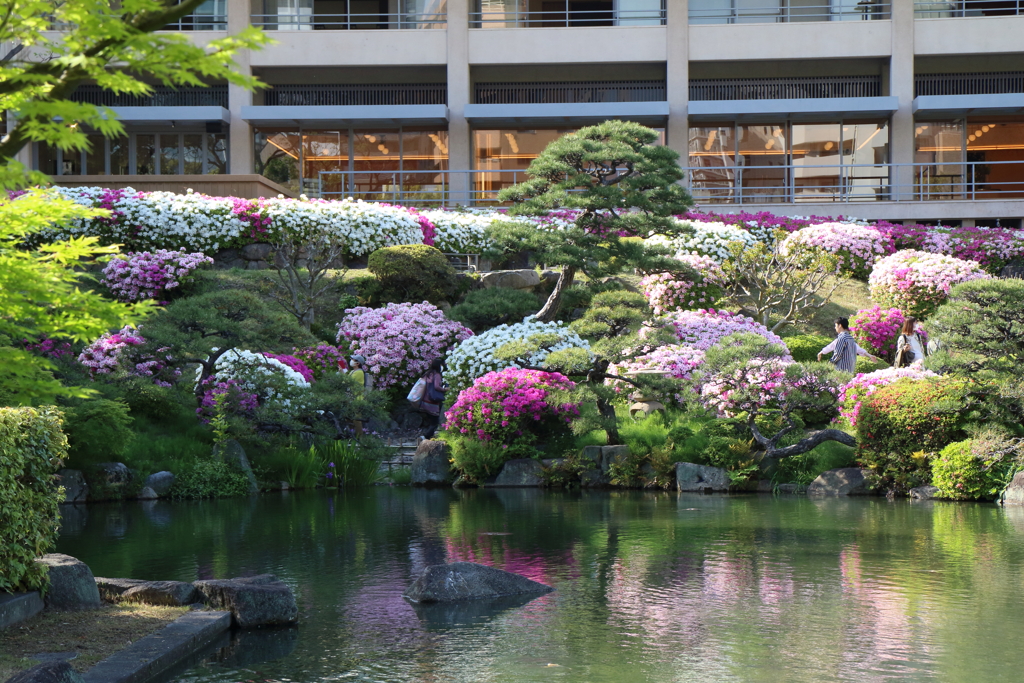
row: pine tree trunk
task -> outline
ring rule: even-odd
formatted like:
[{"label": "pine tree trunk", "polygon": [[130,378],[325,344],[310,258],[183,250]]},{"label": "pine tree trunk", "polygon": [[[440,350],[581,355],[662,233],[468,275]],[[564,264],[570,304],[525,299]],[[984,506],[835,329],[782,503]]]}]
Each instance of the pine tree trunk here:
[{"label": "pine tree trunk", "polygon": [[535,317],[542,322],[551,322],[556,320],[564,293],[573,284],[577,268],[568,266],[563,268],[554,289],[542,308]]}]

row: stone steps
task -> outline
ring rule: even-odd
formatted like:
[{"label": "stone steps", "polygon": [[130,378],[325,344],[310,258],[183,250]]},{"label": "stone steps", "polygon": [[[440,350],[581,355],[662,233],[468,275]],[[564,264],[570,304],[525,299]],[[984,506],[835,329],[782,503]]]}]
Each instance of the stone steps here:
[{"label": "stone steps", "polygon": [[381,471],[389,471],[395,467],[407,467],[411,465],[418,446],[419,441],[404,439],[387,439],[384,444],[392,450],[392,454],[381,462]]}]

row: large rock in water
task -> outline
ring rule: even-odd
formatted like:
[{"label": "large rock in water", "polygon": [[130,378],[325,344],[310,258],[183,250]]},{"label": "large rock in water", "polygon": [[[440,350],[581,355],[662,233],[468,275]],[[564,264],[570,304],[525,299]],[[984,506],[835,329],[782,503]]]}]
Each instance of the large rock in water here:
[{"label": "large rock in water", "polygon": [[7,680],[7,683],[84,683],[84,679],[76,672],[72,668],[67,661],[54,661],[40,664],[17,674]]},{"label": "large rock in water", "polygon": [[191,584],[179,581],[151,581],[131,588],[120,595],[121,601],[151,605],[180,606],[190,605],[195,602],[197,597],[197,589]]},{"label": "large rock in water", "polygon": [[447,564],[430,566],[426,568],[420,577],[402,594],[412,602],[421,603],[452,602],[463,600],[530,594],[540,594],[550,592],[553,588],[514,573],[470,562],[458,562]]},{"label": "large rock in water", "polygon": [[242,628],[265,626],[285,625],[297,622],[297,607],[294,595],[289,587],[272,575],[266,574],[252,577],[218,580],[204,580],[193,582],[195,587],[209,606],[231,610],[235,624]]},{"label": "large rock in water", "polygon": [[1012,480],[1003,493],[1003,501],[1005,505],[1010,505],[1019,506],[1024,505],[1024,470],[1015,474]]},{"label": "large rock in water", "polygon": [[59,483],[65,490],[65,498],[64,503],[84,503],[87,499],[89,488],[85,478],[81,471],[72,469],[62,469],[57,472]]},{"label": "large rock in water", "polygon": [[419,486],[446,486],[451,484],[455,478],[451,468],[450,458],[447,443],[437,440],[424,440],[418,446],[411,467],[411,484]]},{"label": "large rock in water", "polygon": [[540,461],[531,458],[509,460],[507,461],[493,483],[488,486],[497,487],[538,487],[544,485],[543,467]]},{"label": "large rock in water", "polygon": [[161,471],[148,476],[144,483],[144,486],[150,488],[159,496],[164,496],[168,494],[175,481],[175,475],[168,471]]},{"label": "large rock in water", "polygon": [[827,471],[818,476],[809,486],[807,492],[807,496],[835,496],[866,495],[870,494],[870,486],[867,478],[868,470],[860,468],[842,468]]},{"label": "large rock in water", "polygon": [[98,608],[102,604],[93,574],[86,564],[70,556],[62,554],[48,554],[35,560],[47,567],[50,579],[50,586],[45,596],[46,607],[50,609],[63,610],[77,610]]},{"label": "large rock in water", "polygon": [[682,462],[676,464],[676,478],[678,492],[728,492],[731,481],[725,469],[689,463]]}]

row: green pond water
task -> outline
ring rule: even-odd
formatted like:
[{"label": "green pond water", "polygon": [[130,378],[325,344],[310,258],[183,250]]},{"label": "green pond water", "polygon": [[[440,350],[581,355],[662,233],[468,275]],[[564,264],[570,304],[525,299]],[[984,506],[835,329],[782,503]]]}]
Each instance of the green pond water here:
[{"label": "green pond water", "polygon": [[[67,513],[57,550],[85,560],[98,576],[185,580],[274,573],[293,587],[300,607],[298,628],[239,634],[174,680],[183,681],[383,681],[620,682],[643,681],[1024,681],[1024,509],[967,504],[889,502],[880,499],[812,500],[803,497],[709,496],[630,492],[554,493],[532,490],[435,491],[374,487],[342,492],[312,491],[208,502],[136,502],[75,508]],[[522,604],[416,610],[400,594],[424,566],[466,559],[525,574],[557,590]]]}]

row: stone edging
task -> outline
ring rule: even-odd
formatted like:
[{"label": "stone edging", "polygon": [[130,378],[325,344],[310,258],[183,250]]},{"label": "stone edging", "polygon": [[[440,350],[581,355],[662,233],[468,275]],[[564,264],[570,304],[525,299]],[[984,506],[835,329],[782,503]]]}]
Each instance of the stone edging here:
[{"label": "stone edging", "polygon": [[4,629],[34,616],[43,610],[44,603],[38,591],[11,594],[0,592],[0,629]]},{"label": "stone edging", "polygon": [[84,683],[149,683],[186,658],[207,645],[230,628],[232,621],[231,613],[226,611],[194,611],[185,614],[159,631],[143,638],[95,665],[83,675]]}]

